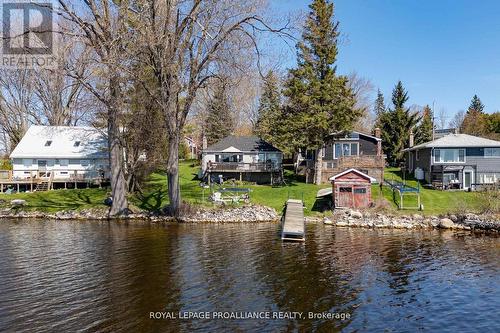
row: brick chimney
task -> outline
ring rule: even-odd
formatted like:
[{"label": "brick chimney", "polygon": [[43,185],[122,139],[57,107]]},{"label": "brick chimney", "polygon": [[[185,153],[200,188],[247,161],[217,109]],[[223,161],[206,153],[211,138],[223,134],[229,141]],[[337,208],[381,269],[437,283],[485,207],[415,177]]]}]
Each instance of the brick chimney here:
[{"label": "brick chimney", "polygon": [[[382,149],[381,140],[377,140],[377,156],[381,156],[382,154]],[[381,138],[381,129],[377,127],[374,131],[375,133],[375,137],[379,139]]]},{"label": "brick chimney", "polygon": [[413,129],[410,130],[409,141],[409,148],[413,147],[414,145],[414,136]]}]

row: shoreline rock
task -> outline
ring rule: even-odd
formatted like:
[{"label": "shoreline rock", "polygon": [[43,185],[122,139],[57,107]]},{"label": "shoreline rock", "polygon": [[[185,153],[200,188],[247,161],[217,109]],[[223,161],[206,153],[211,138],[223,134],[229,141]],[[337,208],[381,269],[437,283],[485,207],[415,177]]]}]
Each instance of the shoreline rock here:
[{"label": "shoreline rock", "polygon": [[60,211],[53,213],[48,213],[36,211],[25,211],[14,209],[6,209],[0,210],[0,218],[11,219],[27,219],[31,218],[36,219],[73,220],[121,220],[125,221],[130,220],[140,220],[156,222],[165,222],[198,223],[208,222],[211,223],[230,223],[253,222],[266,222],[277,221],[280,217],[274,209],[265,206],[253,205],[245,205],[247,206],[211,209],[207,208],[197,208],[194,210],[186,213],[177,219],[160,211],[156,212],[141,211],[139,212],[132,212],[126,216],[108,217],[106,209],[91,209]]},{"label": "shoreline rock", "polygon": [[338,210],[333,213],[332,218],[327,218],[328,224],[341,227],[387,228],[402,229],[442,229],[483,231],[500,232],[500,217],[496,216],[479,215],[473,214],[442,216],[424,216],[419,214],[407,215],[394,215],[382,214],[368,211],[364,212],[353,210]]},{"label": "shoreline rock", "polygon": [[[144,211],[132,212],[126,216],[108,218],[106,209],[85,209],[78,211],[60,211],[53,213],[48,213],[33,211],[26,211],[15,209],[6,209],[0,210],[0,218],[11,219],[42,219],[65,220],[104,220],[127,221],[164,222],[197,223],[246,223],[275,222],[280,219],[280,215],[272,208],[258,205],[247,205],[238,207],[210,208],[196,207],[185,213],[177,219],[161,211],[153,212]],[[339,227],[413,229],[443,229],[500,232],[500,216],[477,215],[470,213],[461,215],[457,214],[446,216],[424,216],[419,214],[405,215],[397,215],[383,214],[371,211],[343,210],[336,210],[331,217],[306,217],[306,223],[317,222]]]}]

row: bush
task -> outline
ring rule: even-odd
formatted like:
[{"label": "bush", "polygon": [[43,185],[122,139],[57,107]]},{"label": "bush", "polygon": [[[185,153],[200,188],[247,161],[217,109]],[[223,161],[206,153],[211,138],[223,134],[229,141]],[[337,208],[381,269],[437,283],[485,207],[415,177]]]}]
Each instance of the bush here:
[{"label": "bush", "polygon": [[479,203],[479,211],[482,213],[486,213],[499,214],[500,212],[500,191],[496,190],[487,190],[479,193],[480,198]]},{"label": "bush", "polygon": [[184,140],[183,139],[179,145],[179,159],[183,160],[192,158],[191,157],[190,154],[190,150],[188,146]]},{"label": "bush", "polygon": [[0,170],[12,170],[12,165],[11,161],[7,159],[2,159],[4,160],[0,160]]}]

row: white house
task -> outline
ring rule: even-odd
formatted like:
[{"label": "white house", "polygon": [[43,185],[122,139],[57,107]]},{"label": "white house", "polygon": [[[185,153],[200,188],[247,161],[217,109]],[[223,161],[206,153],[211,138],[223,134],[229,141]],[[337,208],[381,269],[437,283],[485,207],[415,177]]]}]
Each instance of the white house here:
[{"label": "white house", "polygon": [[109,178],[109,160],[107,150],[107,141],[105,135],[100,131],[91,127],[45,126],[31,126],[10,155],[13,167],[12,178],[19,180],[34,178],[50,177],[55,180],[70,181],[84,180],[102,178]]},{"label": "white house", "polygon": [[283,155],[281,151],[268,143],[255,136],[228,136],[203,150],[202,155],[202,174],[210,173],[208,174],[220,175],[227,178],[233,178],[261,183],[272,183],[276,181],[276,177],[281,177]]}]

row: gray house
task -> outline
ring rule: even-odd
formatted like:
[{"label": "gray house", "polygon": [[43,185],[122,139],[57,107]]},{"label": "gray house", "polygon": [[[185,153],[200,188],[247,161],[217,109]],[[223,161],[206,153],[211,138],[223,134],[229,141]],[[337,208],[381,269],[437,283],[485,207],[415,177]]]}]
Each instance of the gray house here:
[{"label": "gray house", "polygon": [[[338,133],[334,133],[325,138],[325,145],[321,151],[322,155],[322,183],[329,183],[331,177],[346,170],[353,168],[369,176],[374,178],[379,182],[383,182],[383,175],[385,164],[385,156],[382,150],[382,142],[379,129],[375,129],[375,136],[357,131],[351,131]],[[306,175],[306,181],[312,181],[315,168],[315,150],[308,150],[304,160],[299,162],[298,173]]]},{"label": "gray house", "polygon": [[416,178],[423,178],[427,183],[432,184],[435,188],[446,189],[459,189],[470,190],[482,185],[495,184],[500,182],[500,141],[492,140],[465,134],[449,134],[435,140],[405,149],[406,167],[407,171],[415,174]]},{"label": "gray house", "polygon": [[227,179],[236,179],[261,183],[275,183],[281,181],[282,175],[282,165],[283,153],[272,145],[255,136],[229,136],[203,150],[201,166],[203,175],[213,178],[220,177]]}]

